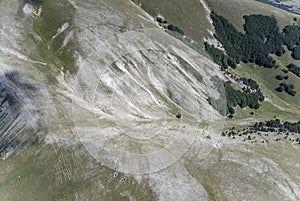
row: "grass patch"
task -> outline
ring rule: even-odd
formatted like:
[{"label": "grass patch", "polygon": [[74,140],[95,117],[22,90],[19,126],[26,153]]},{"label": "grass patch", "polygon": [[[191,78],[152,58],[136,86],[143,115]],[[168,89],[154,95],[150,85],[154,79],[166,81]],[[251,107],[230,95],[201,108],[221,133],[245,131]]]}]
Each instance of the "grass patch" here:
[{"label": "grass patch", "polygon": [[[69,32],[68,31],[72,25],[73,21],[74,9],[70,3],[66,0],[61,1],[57,0],[44,0],[40,2],[43,9],[40,17],[35,19],[34,28],[35,32],[41,37],[41,41],[37,41],[40,55],[47,63],[55,66],[59,68],[63,67],[65,71],[67,70],[72,73],[76,73],[75,64],[75,60],[73,56],[73,51],[76,47],[74,42],[69,42],[66,46],[62,48],[63,41]],[[58,30],[65,23],[69,23],[70,27],[64,32],[60,34],[54,39],[52,37],[56,34]]]},{"label": "grass patch", "polygon": [[199,181],[205,190],[208,195],[209,200],[212,201],[224,201],[227,200],[223,197],[218,185],[213,179],[211,176],[212,173],[208,170],[203,170],[199,167],[197,167],[191,164],[187,164],[186,166],[188,171],[190,174],[192,176]]},{"label": "grass patch", "polygon": [[212,28],[209,22],[206,17],[206,12],[199,0],[171,0],[173,1],[167,0],[131,0],[134,2],[147,12],[154,17],[158,15],[163,15],[170,24],[173,24],[179,27],[183,30],[185,34],[197,42],[201,45],[203,45],[203,37],[211,36],[207,30]]},{"label": "grass patch", "polygon": [[112,176],[114,171],[100,164],[91,157],[86,151],[84,147],[79,145],[74,147],[60,147],[55,144],[46,144],[42,145],[34,145],[30,147],[22,149],[18,154],[11,155],[8,159],[1,161],[0,166],[2,173],[0,180],[0,191],[1,201],[10,200],[75,200],[76,196],[83,197],[91,201],[98,200],[101,194],[101,200],[113,201],[114,200],[129,200],[129,198],[136,200],[157,200],[156,194],[152,190],[149,185],[149,181],[146,179],[141,180],[140,182],[136,181],[134,177],[127,175],[125,181],[120,178],[125,175],[120,173],[115,177]]}]

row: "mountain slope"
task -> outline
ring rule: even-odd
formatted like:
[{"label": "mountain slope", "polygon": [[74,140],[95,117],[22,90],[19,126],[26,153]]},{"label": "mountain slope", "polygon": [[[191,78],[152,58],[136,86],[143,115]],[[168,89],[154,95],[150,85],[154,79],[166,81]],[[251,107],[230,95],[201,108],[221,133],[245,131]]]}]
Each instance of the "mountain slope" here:
[{"label": "mountain slope", "polygon": [[[1,116],[0,141],[16,141],[15,146],[4,147],[0,164],[0,200],[268,200],[299,200],[300,194],[299,161],[298,157],[299,146],[290,143],[271,141],[269,136],[261,136],[265,140],[270,140],[269,144],[255,143],[242,140],[245,136],[235,139],[220,136],[225,123],[236,126],[258,121],[253,117],[247,118],[243,117],[234,122],[228,122],[206,101],[210,97],[217,99],[224,96],[225,91],[221,81],[227,80],[218,67],[206,55],[192,49],[184,43],[162,30],[148,13],[128,0],[55,0],[23,1],[14,0],[0,2],[0,21],[1,87],[6,89],[1,91]],[[201,2],[177,2],[181,5],[178,17],[172,18],[174,10],[163,14],[171,23],[183,28],[187,35],[199,43],[210,34],[206,29],[213,30]],[[164,11],[168,11],[169,2],[160,1]],[[187,21],[183,20],[189,11],[193,13]],[[226,110],[226,99],[220,106]],[[153,9],[153,16],[159,9]],[[145,1],[146,5],[154,5]],[[3,135],[8,131],[10,135]]]}]

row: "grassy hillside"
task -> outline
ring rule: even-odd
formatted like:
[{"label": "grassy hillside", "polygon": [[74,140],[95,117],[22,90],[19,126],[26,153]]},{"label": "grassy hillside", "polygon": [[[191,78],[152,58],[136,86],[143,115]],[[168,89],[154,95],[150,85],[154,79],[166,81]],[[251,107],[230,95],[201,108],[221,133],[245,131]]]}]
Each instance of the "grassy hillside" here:
[{"label": "grassy hillside", "polygon": [[[279,74],[286,74],[281,71],[290,63],[294,63],[300,66],[300,62],[293,60],[290,53],[285,47],[286,53],[280,57],[272,56],[275,60],[279,68],[275,69],[265,69],[252,64],[246,64],[242,63],[237,69],[232,71],[232,73],[240,77],[252,78],[257,81],[266,97],[267,101],[263,103],[261,108],[255,112],[255,117],[259,119],[267,119],[277,115],[286,120],[294,120],[295,115],[293,115],[295,111],[299,111],[300,95],[300,90],[299,86],[300,80],[290,72],[287,74],[289,78],[287,82],[295,85],[298,92],[296,96],[292,97],[285,93],[276,92],[275,89],[282,82],[275,79],[275,76]],[[203,37],[209,36],[207,29],[211,29],[211,25],[207,19],[207,14],[201,2],[197,0],[187,1],[188,0],[181,1],[177,0],[173,1],[160,0],[155,0],[151,1],[147,0],[132,0],[138,5],[153,16],[160,14],[164,16],[169,22],[181,28],[186,34],[196,41],[203,45]],[[294,24],[300,21],[300,16],[272,6],[253,0],[233,0],[229,1],[225,0],[205,0],[211,10],[224,17],[238,29],[239,31],[244,32],[243,27],[244,21],[243,16],[254,14],[273,15],[277,19],[280,33],[284,26]],[[252,111],[246,108],[242,109],[237,109],[236,119],[252,117],[248,114]],[[296,21],[293,19],[295,18],[299,19]]]},{"label": "grassy hillside", "polygon": [[207,14],[205,10],[199,0],[171,0],[173,1],[167,0],[133,0],[136,4],[153,16],[162,15],[167,19],[169,23],[173,24],[181,28],[185,33],[187,35],[202,45],[203,43],[203,37],[210,36],[207,30],[212,28],[206,16]]},{"label": "grassy hillside", "polygon": [[[300,96],[299,92],[300,80],[297,76],[293,75],[291,72],[285,73],[281,70],[284,70],[288,64],[293,63],[299,66],[299,61],[295,60],[291,57],[291,53],[284,45],[285,53],[280,57],[273,55],[270,56],[276,61],[276,65],[278,68],[269,69],[258,66],[252,63],[244,64],[246,63],[241,63],[236,70],[230,69],[231,73],[240,77],[244,77],[253,79],[258,82],[266,99],[261,108],[255,112],[255,119],[268,119],[277,116],[283,119],[296,121],[298,119],[294,114],[299,112]],[[218,14],[226,18],[237,29],[241,32],[244,32],[243,27],[244,21],[243,16],[254,14],[272,15],[277,19],[280,29],[287,25],[297,23],[294,18],[299,16],[271,6],[254,1],[238,1],[234,0],[230,1],[216,0],[208,0],[210,8]],[[274,90],[283,82],[294,85],[297,92],[298,92],[295,96],[291,96],[284,92],[281,93]],[[251,110],[247,109],[238,109],[234,120],[251,117],[249,114]],[[288,80],[278,80],[275,78],[277,75],[288,76]]]},{"label": "grassy hillside", "polygon": [[[203,37],[211,36],[207,30],[207,29],[211,30],[211,25],[207,19],[207,14],[203,6],[199,0],[175,0],[171,1],[165,0],[131,0],[147,12],[153,16],[160,14],[164,16],[170,23],[179,27],[191,38],[203,45]],[[215,11],[230,21],[237,28],[241,31],[243,31],[244,18],[241,18],[245,15],[255,14],[274,15],[278,21],[281,30],[285,25],[295,23],[292,18],[298,18],[300,22],[300,16],[269,5],[252,0],[233,0],[229,1],[225,0],[205,0],[211,10]]]},{"label": "grassy hillside", "polygon": [[[299,103],[300,97],[299,93],[294,97],[289,96],[285,93],[280,93],[273,90],[279,85],[280,81],[276,80],[275,77],[276,75],[281,73],[281,68],[275,69],[268,69],[257,66],[253,64],[246,64],[242,63],[236,70],[231,70],[233,74],[237,74],[238,76],[243,77],[251,78],[257,81],[259,84],[263,93],[266,97],[266,101],[262,103],[262,107],[259,110],[255,111],[255,118],[260,119],[267,119],[272,118],[276,116],[282,119],[294,121],[298,119],[294,114],[297,111],[299,111]],[[300,85],[300,80],[296,78],[290,73],[288,74],[290,79],[286,82],[292,83],[296,86],[296,91],[300,92],[299,83]],[[246,112],[243,110],[244,112],[240,111],[236,117],[237,119],[249,115],[250,111]]]},{"label": "grassy hillside", "polygon": [[113,201],[116,200],[129,200],[127,196],[129,196],[133,199],[138,200],[157,200],[155,193],[150,188],[147,180],[139,181],[135,180],[132,176],[122,174],[108,168],[100,165],[92,158],[88,154],[82,146],[70,147],[59,147],[55,145],[45,145],[39,146],[33,146],[18,153],[13,155],[6,160],[0,162],[1,174],[6,176],[0,176],[0,200],[38,200],[42,201],[51,200],[91,200],[99,200],[99,195],[101,195],[101,200]]},{"label": "grassy hillside", "polygon": [[225,0],[206,0],[210,8],[227,19],[232,23],[241,31],[243,31],[243,27],[244,21],[243,16],[246,15],[255,14],[274,15],[278,21],[279,27],[282,29],[285,25],[294,23],[293,20],[295,17],[300,20],[300,16],[269,5],[253,0],[229,0],[231,1]]}]

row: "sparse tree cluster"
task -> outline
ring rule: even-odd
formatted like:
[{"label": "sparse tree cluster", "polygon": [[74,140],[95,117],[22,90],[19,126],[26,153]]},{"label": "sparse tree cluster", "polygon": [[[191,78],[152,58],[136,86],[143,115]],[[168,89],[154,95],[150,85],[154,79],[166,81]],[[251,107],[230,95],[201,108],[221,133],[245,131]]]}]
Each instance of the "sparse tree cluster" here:
[{"label": "sparse tree cluster", "polygon": [[300,77],[300,67],[295,65],[296,64],[289,64],[287,67],[289,71],[293,73],[299,77]]},{"label": "sparse tree cluster", "polygon": [[183,29],[182,31],[179,27],[178,27],[174,25],[170,24],[167,26],[167,28],[168,30],[176,32],[181,34],[184,35]]},{"label": "sparse tree cluster", "polygon": [[248,106],[252,109],[257,109],[260,107],[259,104],[259,99],[257,95],[253,93],[249,93],[240,91],[235,89],[232,87],[230,82],[225,82],[224,86],[225,86],[226,97],[227,103],[229,108],[238,106],[242,108],[244,108]]},{"label": "sparse tree cluster", "polygon": [[[221,136],[226,137],[230,137],[231,139],[235,139],[239,136],[244,142],[255,143],[257,142],[262,143],[269,143],[272,138],[273,138],[274,141],[287,140],[288,140],[293,143],[300,144],[300,137],[296,134],[300,134],[300,121],[296,122],[283,122],[278,119],[274,119],[263,122],[258,122],[253,125],[246,128],[241,129],[237,130],[233,127],[228,130],[221,133]],[[267,137],[271,137],[270,139],[264,139]],[[259,138],[264,135],[263,139]]]},{"label": "sparse tree cluster", "polygon": [[243,86],[243,91],[247,93],[251,93],[257,95],[258,98],[261,102],[265,100],[265,98],[259,87],[258,83],[254,80],[249,78],[240,78],[236,81],[241,81],[245,86],[244,88]]},{"label": "sparse tree cluster", "polygon": [[274,119],[264,122],[255,123],[253,126],[254,129],[260,131],[269,131],[288,132],[299,133],[300,135],[300,121],[296,122],[282,122],[278,119]]},{"label": "sparse tree cluster", "polygon": [[[208,99],[208,101],[215,109],[219,111],[220,114],[225,115],[229,115],[229,117],[234,117],[231,115],[235,114],[235,110],[234,107],[238,106],[242,108],[248,107],[252,109],[258,109],[260,106],[259,101],[263,101],[264,97],[260,97],[257,93],[253,93],[249,91],[242,91],[235,89],[231,86],[231,82],[224,82],[225,96],[227,97],[220,97],[222,98],[216,100],[211,98]],[[226,111],[224,111],[224,107],[226,107]],[[256,88],[255,84],[251,82],[255,87]]]},{"label": "sparse tree cluster", "polygon": [[285,92],[290,95],[293,96],[297,95],[296,94],[295,88],[293,84],[288,84],[284,82],[285,83],[280,83],[279,87],[276,88],[276,91],[281,92]]},{"label": "sparse tree cluster", "polygon": [[224,52],[219,49],[215,48],[214,46],[210,45],[207,43],[205,43],[205,49],[211,57],[213,61],[217,64],[221,66],[221,70],[224,70],[228,68],[229,62],[232,66],[234,68],[236,67],[235,62],[233,62],[230,58],[230,60],[228,63],[228,58],[224,53]]},{"label": "sparse tree cluster", "polygon": [[282,76],[284,75],[277,75],[274,77],[278,80],[288,80],[289,78],[289,76],[288,75]]},{"label": "sparse tree cluster", "polygon": [[182,30],[178,27],[172,24],[169,24],[167,20],[162,16],[158,16],[157,15],[156,20],[162,28],[163,28],[172,32],[175,32],[183,35],[185,34],[183,30]]}]

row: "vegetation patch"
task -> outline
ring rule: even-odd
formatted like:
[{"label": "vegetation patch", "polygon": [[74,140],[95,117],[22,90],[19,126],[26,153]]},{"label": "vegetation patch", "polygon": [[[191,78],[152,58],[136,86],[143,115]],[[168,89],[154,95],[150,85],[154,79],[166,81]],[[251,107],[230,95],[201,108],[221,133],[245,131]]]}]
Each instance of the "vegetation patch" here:
[{"label": "vegetation patch", "polygon": [[294,64],[289,64],[287,67],[289,71],[295,74],[296,76],[300,77],[300,67]]},{"label": "vegetation patch", "polygon": [[244,92],[249,93],[256,94],[258,98],[261,102],[265,100],[265,98],[259,87],[258,83],[252,79],[248,78],[241,78],[237,79],[237,81],[242,82],[243,86],[243,88],[242,88]]},{"label": "vegetation patch", "polygon": [[[259,102],[260,102],[264,101],[264,97],[261,92],[257,84],[254,80],[244,78],[240,79],[242,83],[244,83],[243,91],[235,89],[231,84],[232,83],[228,81],[226,82],[218,81],[218,83],[214,86],[222,84],[224,85],[225,94],[222,94],[221,90],[220,92],[221,96],[219,99],[208,98],[208,101],[220,114],[225,115],[229,115],[229,117],[233,117],[235,113],[235,111],[234,107],[239,106],[240,108],[244,108],[248,106],[249,108],[254,109],[258,109],[260,106]],[[218,87],[218,89],[220,88],[222,87]]]},{"label": "vegetation patch", "polygon": [[183,30],[176,26],[172,24],[169,24],[168,21],[161,16],[157,16],[156,19],[156,21],[160,24],[158,25],[164,29],[168,30],[172,32],[176,32],[176,33],[184,35],[185,34]]},{"label": "vegetation patch", "polygon": [[300,144],[300,121],[296,122],[290,122],[286,121],[284,122],[279,119],[275,118],[275,119],[268,120],[263,122],[258,122],[246,128],[242,129],[237,129],[233,127],[228,130],[221,133],[222,137],[229,137],[233,139],[242,138],[244,142],[248,142],[253,143],[257,142],[264,143],[269,143],[271,139],[276,142],[276,141],[287,140],[294,144]]},{"label": "vegetation patch", "polygon": [[[242,60],[244,63],[251,62],[256,64],[267,68],[271,68],[275,67],[275,60],[270,57],[269,54],[275,54],[280,57],[284,52],[283,46],[283,41],[280,34],[276,19],[273,17],[258,15],[244,16],[245,22],[244,26],[245,34],[240,32],[230,23],[226,19],[212,11],[211,16],[216,32],[215,36],[222,44],[225,49],[228,56],[227,60],[230,59],[230,63],[234,62],[238,64]],[[211,55],[220,53],[215,53],[216,49],[212,49],[206,44],[206,48]],[[218,57],[222,59],[221,55]]]},{"label": "vegetation patch", "polygon": [[[224,18],[212,11],[211,15],[216,32],[215,36],[222,44],[226,52],[208,44],[205,44],[205,49],[215,62],[221,66],[221,70],[226,70],[229,66],[235,69],[237,64],[241,62],[246,64],[251,63],[273,70],[279,67],[279,65],[287,65],[282,63],[281,63],[279,59],[284,56],[285,52],[289,50],[292,51],[291,58],[294,62],[294,59],[300,59],[300,26],[294,25],[288,25],[284,27],[283,32],[280,32],[275,17],[271,16],[266,16],[258,14],[248,16],[244,16],[245,23],[243,27],[244,33],[239,31],[230,23]],[[285,92],[291,96],[296,96],[296,91],[294,84],[283,82],[278,85],[271,87],[278,92]],[[300,77],[300,67],[297,66],[291,62],[284,71],[286,74],[289,71]],[[284,75],[276,74],[275,78],[281,81],[290,79],[289,75]],[[279,60],[278,66],[275,62]],[[286,45],[287,49],[283,46]],[[291,79],[292,82],[295,79]]]},{"label": "vegetation patch", "polygon": [[297,95],[296,94],[295,88],[293,84],[288,84],[284,82],[282,83],[280,83],[279,87],[276,88],[276,91],[281,92],[285,92],[290,95],[293,96]]},{"label": "vegetation patch", "polygon": [[224,87],[225,85],[225,89],[227,101],[229,108],[232,107],[239,106],[242,108],[244,108],[248,106],[252,109],[258,109],[259,107],[259,98],[255,93],[247,92],[243,92],[239,90],[237,90],[232,87],[230,82],[225,82]]},{"label": "vegetation patch", "polygon": [[205,48],[206,52],[210,55],[213,61],[217,64],[221,66],[221,69],[222,71],[228,68],[228,66],[231,66],[232,68],[236,68],[236,66],[235,61],[234,61],[229,57],[226,55],[225,55],[223,51],[219,49],[214,47],[213,45],[209,45],[208,43],[205,43]]},{"label": "vegetation patch", "polygon": [[285,26],[285,27],[283,30],[283,34],[284,44],[287,46],[288,50],[292,51],[292,57],[297,60],[300,60],[300,26],[296,25],[287,25],[289,26]]}]

